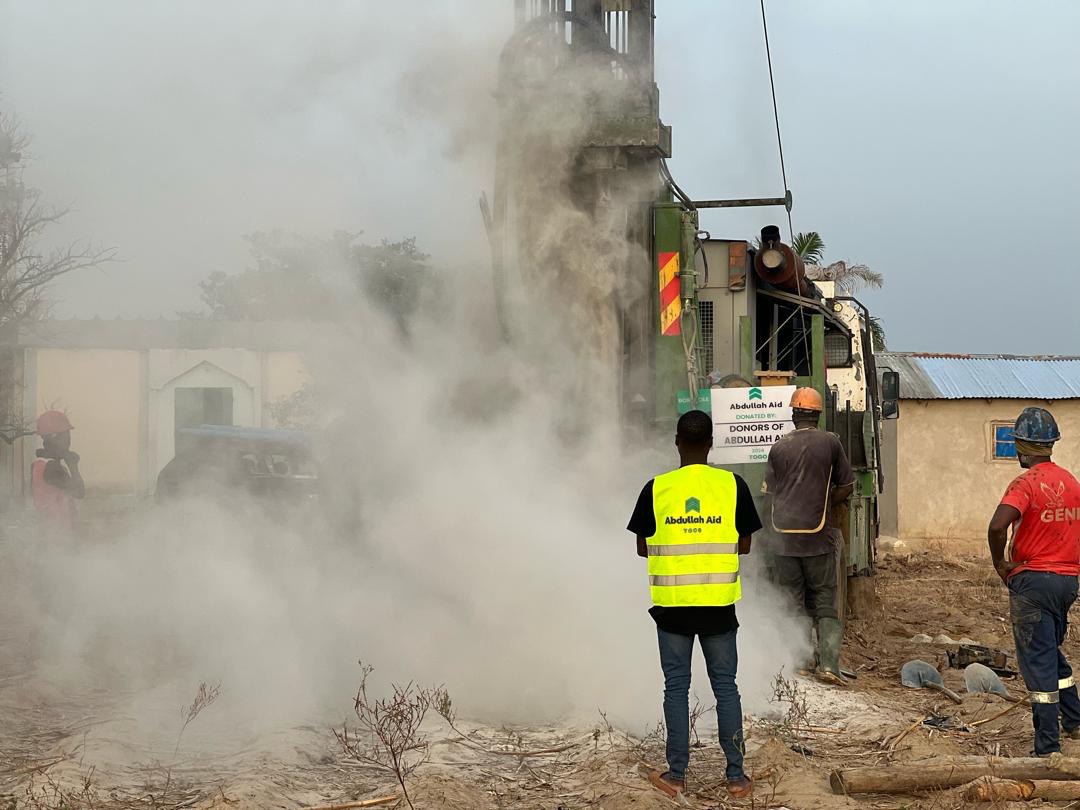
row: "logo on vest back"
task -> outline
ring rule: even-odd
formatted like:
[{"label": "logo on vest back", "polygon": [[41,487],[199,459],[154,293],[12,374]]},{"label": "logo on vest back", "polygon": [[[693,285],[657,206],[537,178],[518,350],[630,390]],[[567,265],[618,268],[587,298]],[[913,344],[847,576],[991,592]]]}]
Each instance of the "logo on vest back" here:
[{"label": "logo on vest back", "polygon": [[[685,501],[684,516],[675,517],[668,515],[664,521],[666,525],[681,525],[685,526],[712,525],[721,524],[722,518],[718,515],[711,515],[705,516],[701,515],[701,500],[695,497],[690,497]],[[685,532],[700,532],[702,529],[684,529]],[[698,513],[693,516],[689,513]]]}]

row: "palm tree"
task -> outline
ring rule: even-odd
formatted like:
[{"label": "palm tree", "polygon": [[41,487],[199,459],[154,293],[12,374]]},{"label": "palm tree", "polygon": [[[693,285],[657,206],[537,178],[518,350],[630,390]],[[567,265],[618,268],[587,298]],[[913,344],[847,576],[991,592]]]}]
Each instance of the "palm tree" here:
[{"label": "palm tree", "polygon": [[[864,264],[849,264],[842,260],[824,266],[825,243],[817,232],[799,232],[793,236],[792,248],[803,260],[805,264],[816,269],[816,277],[822,280],[833,281],[841,292],[850,296],[861,289],[880,289],[884,284],[884,276]],[[886,337],[883,325],[879,317],[869,316],[869,325],[873,351],[882,351],[886,350]]]}]

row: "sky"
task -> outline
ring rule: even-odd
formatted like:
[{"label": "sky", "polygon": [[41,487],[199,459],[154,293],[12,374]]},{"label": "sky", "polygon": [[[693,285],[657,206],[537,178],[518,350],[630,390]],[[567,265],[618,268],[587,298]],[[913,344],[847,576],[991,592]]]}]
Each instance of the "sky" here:
[{"label": "sky", "polygon": [[[197,306],[198,281],[214,270],[237,271],[248,264],[244,233],[277,227],[317,234],[347,228],[373,240],[413,235],[445,266],[486,260],[486,247],[476,200],[490,186],[493,89],[498,50],[508,31],[510,1],[482,0],[462,16],[462,4],[433,0],[411,16],[384,2],[213,2],[0,0],[0,95],[35,138],[27,180],[73,210],[52,235],[58,242],[85,237],[117,249],[121,261],[57,285],[57,315],[87,317],[154,317]],[[1080,153],[1071,147],[1080,126],[1080,67],[1072,41],[1080,27],[1080,5],[1072,2],[768,0],[767,9],[795,230],[817,230],[826,240],[827,258],[866,263],[886,277],[885,289],[862,296],[886,326],[892,350],[1077,354],[1072,309],[1080,291],[1070,237],[1080,219]],[[755,0],[657,0],[657,72],[663,119],[674,128],[673,174],[698,199],[782,194],[759,6]],[[702,223],[715,237],[752,238],[763,224],[785,221],[782,209],[706,212]]]}]

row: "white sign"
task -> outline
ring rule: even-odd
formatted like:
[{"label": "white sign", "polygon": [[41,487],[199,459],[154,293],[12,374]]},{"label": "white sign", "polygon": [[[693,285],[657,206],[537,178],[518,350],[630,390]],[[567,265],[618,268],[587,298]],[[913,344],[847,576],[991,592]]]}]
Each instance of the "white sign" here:
[{"label": "white sign", "polygon": [[710,464],[723,465],[767,462],[770,447],[781,437],[794,429],[790,402],[796,386],[768,386],[748,388],[712,388],[710,392],[713,427],[713,449],[709,458]]}]

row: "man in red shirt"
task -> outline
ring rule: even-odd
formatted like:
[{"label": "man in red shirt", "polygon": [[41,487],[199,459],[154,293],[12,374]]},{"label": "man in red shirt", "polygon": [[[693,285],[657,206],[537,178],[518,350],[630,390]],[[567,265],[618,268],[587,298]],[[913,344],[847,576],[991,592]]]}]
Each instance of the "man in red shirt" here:
[{"label": "man in red shirt", "polygon": [[[1080,703],[1071,667],[1059,648],[1066,635],[1068,611],[1077,597],[1077,577],[1080,572],[1080,485],[1071,473],[1051,461],[1051,453],[1060,433],[1051,413],[1042,408],[1025,408],[1013,427],[1019,464],[1027,471],[1011,482],[989,525],[988,539],[994,567],[1009,589],[1011,618],[1018,663],[1032,702],[1035,756],[1047,756],[1060,750],[1059,720],[1068,737],[1080,740]],[[1011,543],[1008,538],[1008,528],[1014,527]]]},{"label": "man in red shirt", "polygon": [[71,530],[74,526],[76,511],[74,501],[85,497],[85,485],[79,469],[80,456],[71,449],[71,432],[73,428],[65,413],[50,409],[39,416],[36,431],[42,438],[43,447],[37,451],[37,458],[31,466],[31,489],[34,505],[43,524],[51,529]]}]

